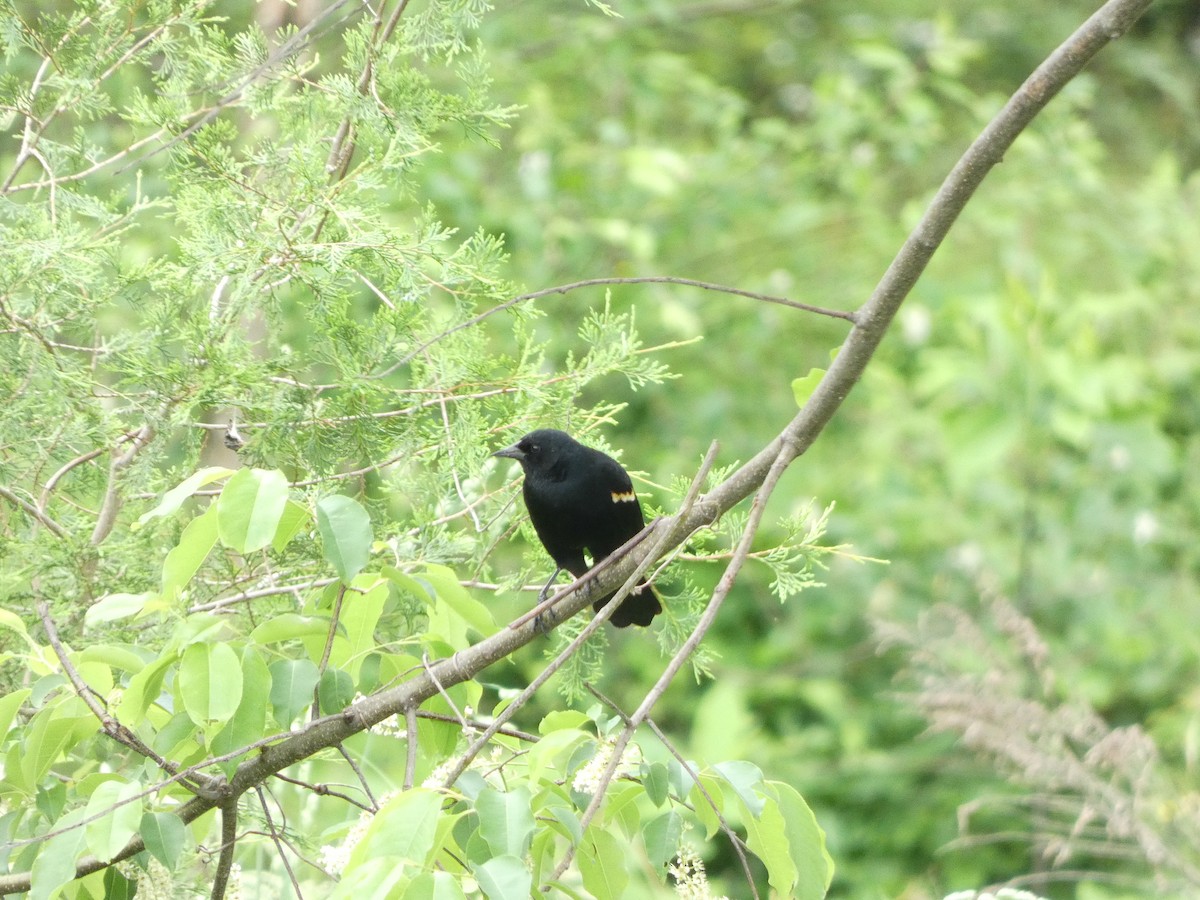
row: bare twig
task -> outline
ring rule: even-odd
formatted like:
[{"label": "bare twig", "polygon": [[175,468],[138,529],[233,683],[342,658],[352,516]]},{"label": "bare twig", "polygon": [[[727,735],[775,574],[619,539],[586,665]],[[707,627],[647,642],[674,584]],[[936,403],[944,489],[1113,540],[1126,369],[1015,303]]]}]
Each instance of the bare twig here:
[{"label": "bare twig", "polygon": [[[724,817],[721,809],[702,782],[697,772],[651,718],[647,717],[645,723],[697,786],[737,855],[745,880],[754,899],[759,900],[759,896],[745,851],[745,843]],[[584,686],[600,701],[619,716],[627,726],[632,725],[630,717],[615,703],[589,682]]]},{"label": "bare twig", "polygon": [[304,899],[297,879],[288,858],[287,849],[275,826],[268,804],[265,790],[260,784],[255,789],[268,828],[269,836],[275,845],[280,860],[287,874],[295,896],[300,900]]}]

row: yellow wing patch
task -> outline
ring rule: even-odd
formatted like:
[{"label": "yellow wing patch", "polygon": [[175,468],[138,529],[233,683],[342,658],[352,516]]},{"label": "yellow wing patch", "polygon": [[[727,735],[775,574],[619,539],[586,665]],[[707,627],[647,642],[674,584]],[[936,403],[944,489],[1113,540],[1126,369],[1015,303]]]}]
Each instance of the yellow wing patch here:
[{"label": "yellow wing patch", "polygon": [[611,498],[614,503],[629,502],[636,502],[636,494],[632,491],[620,492],[611,492]]}]

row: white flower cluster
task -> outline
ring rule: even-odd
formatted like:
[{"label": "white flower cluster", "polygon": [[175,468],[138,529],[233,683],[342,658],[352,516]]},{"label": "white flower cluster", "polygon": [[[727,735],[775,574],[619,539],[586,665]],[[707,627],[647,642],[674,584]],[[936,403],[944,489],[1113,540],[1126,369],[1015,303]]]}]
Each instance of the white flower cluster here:
[{"label": "white flower cluster", "polygon": [[[341,874],[349,863],[349,859],[354,849],[365,835],[374,815],[371,810],[364,810],[340,844],[322,846],[320,850],[320,865],[327,874],[335,877]],[[389,793],[380,798],[379,805],[381,809],[395,793]]]},{"label": "white flower cluster", "polygon": [[172,874],[162,863],[150,855],[146,871],[138,874],[136,878],[137,884],[137,897],[141,900],[174,900],[175,895]]},{"label": "white flower cluster", "polygon": [[[610,741],[603,741],[597,745],[596,751],[592,758],[577,771],[572,783],[572,789],[580,793],[595,794],[600,788],[600,781],[611,759],[615,744]],[[614,779],[631,773],[641,762],[641,750],[636,744],[629,743],[623,751],[621,760],[614,773]]]},{"label": "white flower cluster", "polygon": [[711,892],[703,862],[693,849],[686,845],[681,845],[675,859],[668,865],[668,874],[674,879],[676,895],[687,900],[727,900],[726,896],[715,897]]},{"label": "white flower cluster", "polygon": [[1040,896],[1028,891],[1009,888],[1001,888],[995,891],[985,891],[968,890],[955,892],[946,896],[943,900],[1046,900]]}]

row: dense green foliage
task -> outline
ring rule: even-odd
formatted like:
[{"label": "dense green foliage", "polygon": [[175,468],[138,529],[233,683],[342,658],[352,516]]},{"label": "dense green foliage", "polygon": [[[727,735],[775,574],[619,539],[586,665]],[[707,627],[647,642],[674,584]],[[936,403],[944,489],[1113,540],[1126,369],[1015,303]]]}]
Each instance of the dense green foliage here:
[{"label": "dense green foliage", "polygon": [[[847,323],[745,298],[666,284],[585,288],[496,307],[530,291],[597,277],[679,275],[851,310],[865,299],[943,174],[1031,68],[1093,10],[1089,3],[977,5],[948,15],[936,2],[792,3],[627,2],[612,17],[596,4],[411,2],[392,29],[336,2],[280,28],[247,20],[246,4],[5,4],[0,281],[0,736],[5,735],[0,830],[8,872],[34,872],[37,897],[69,879],[79,852],[108,859],[139,833],[150,853],[67,887],[72,896],[120,896],[127,880],[178,867],[177,885],[211,883],[222,835],[215,814],[179,826],[184,784],[141,797],[163,770],[103,734],[89,697],[179,767],[243,750],[207,773],[231,775],[251,744],[419,673],[426,662],[465,649],[526,609],[547,564],[521,517],[509,469],[486,454],[534,425],[566,427],[622,454],[648,507],[673,511],[712,439],[724,468],[758,450],[796,411],[792,380],[826,364]],[[825,891],[824,830],[836,872],[829,896],[925,898],[1022,877],[1048,897],[1111,898],[1197,885],[1200,802],[1194,792],[1199,646],[1195,634],[1200,451],[1200,287],[1200,98],[1188,5],[1163,3],[1048,107],[969,206],[845,409],[775,493],[755,554],[695,662],[658,703],[653,716],[699,781],[645,728],[585,837],[580,820],[621,719],[585,689],[585,679],[623,710],[636,708],[694,621],[745,518],[741,510],[690,543],[662,580],[670,611],[654,634],[599,633],[464,774],[449,805],[436,790],[447,765],[546,663],[537,644],[425,703],[410,755],[402,721],[324,750],[241,803],[242,891],[289,891],[288,859],[302,888],[344,894],[517,897],[551,881],[567,896],[662,896],[703,858],[716,893],[748,895],[726,825],[743,835],[759,891],[817,897]],[[52,648],[46,622],[56,622],[83,693]],[[551,877],[568,844],[582,848],[564,879]],[[236,456],[220,446],[230,420],[245,443]]]}]

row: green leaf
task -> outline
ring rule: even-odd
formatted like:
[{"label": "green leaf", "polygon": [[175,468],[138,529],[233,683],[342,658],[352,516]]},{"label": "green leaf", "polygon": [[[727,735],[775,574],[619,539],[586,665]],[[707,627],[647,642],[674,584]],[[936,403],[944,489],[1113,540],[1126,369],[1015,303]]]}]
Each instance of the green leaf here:
[{"label": "green leaf", "polygon": [[27,700],[31,693],[31,689],[26,688],[12,692],[0,698],[0,745],[4,741],[11,726],[13,719],[23,703]]},{"label": "green leaf", "polygon": [[233,474],[234,470],[223,467],[209,467],[195,473],[165,494],[158,506],[141,516],[133,526],[134,530],[141,527],[150,519],[170,515],[179,509],[182,505],[195,491],[212,482]]},{"label": "green leaf", "polygon": [[325,715],[340,711],[350,704],[355,694],[355,684],[349,673],[341,669],[329,668],[321,676],[318,688],[321,713]]},{"label": "green leaf", "polygon": [[[255,742],[266,736],[267,705],[272,686],[271,676],[263,657],[254,646],[248,646],[243,649],[240,663],[243,682],[242,696],[236,711],[226,726],[210,742],[210,750],[217,755],[223,755]],[[235,759],[223,764],[230,773],[240,760]]]},{"label": "green leaf", "polygon": [[240,469],[228,481],[217,500],[218,532],[222,544],[240,553],[249,553],[266,547],[272,540],[280,523],[287,500],[288,485],[285,475],[278,470]]},{"label": "green leaf", "polygon": [[739,760],[716,763],[711,767],[727,781],[752,815],[756,817],[761,815],[765,801],[759,792],[763,787],[763,775],[761,769],[750,762]]},{"label": "green leaf", "polygon": [[794,379],[791,384],[793,395],[798,406],[803,407],[806,403],[826,373],[825,369],[812,368],[805,376]]},{"label": "green leaf", "polygon": [[14,613],[4,608],[0,608],[0,628],[7,628],[15,632],[23,638],[26,643],[33,649],[37,649],[37,644],[32,640],[22,619]]},{"label": "green leaf", "polygon": [[[78,698],[72,697],[59,702],[50,704],[39,711],[26,729],[27,737],[22,747],[21,760],[27,782],[36,786],[62,754],[90,732],[99,731],[99,724]],[[86,726],[89,716],[96,726],[85,731],[82,726]]]},{"label": "green leaf", "polygon": [[183,655],[178,674],[178,687],[186,713],[199,726],[204,727],[213,722],[225,723],[234,715],[241,700],[243,685],[242,671],[236,652],[225,643],[193,643],[188,646]]},{"label": "green leaf", "polygon": [[306,507],[288,498],[271,544],[273,549],[277,552],[281,552],[296,534],[300,532],[310,520],[310,515]]},{"label": "green leaf", "polygon": [[348,584],[368,564],[372,539],[372,530],[369,516],[364,508],[352,498],[342,495],[330,495],[318,501],[316,510],[318,530],[322,538],[324,555],[344,584]]},{"label": "green leaf", "polygon": [[655,763],[651,764],[643,763],[640,768],[640,772],[642,784],[648,797],[656,807],[660,807],[667,801],[670,786],[669,777],[669,771],[667,765],[663,763]]},{"label": "green leaf", "polygon": [[137,831],[142,818],[142,803],[135,799],[142,791],[141,784],[115,779],[101,783],[93,792],[86,807],[86,818],[101,817],[85,825],[86,841],[89,851],[101,861],[107,862],[123,848]]},{"label": "green leaf", "polygon": [[175,662],[174,654],[164,654],[151,662],[131,677],[120,703],[116,716],[125,724],[132,727],[141,723],[149,707],[159,699],[163,681],[167,671]]},{"label": "green leaf", "polygon": [[457,878],[449,873],[442,871],[419,873],[404,890],[404,900],[467,900]]},{"label": "green leaf", "polygon": [[361,864],[367,860],[385,856],[423,866],[434,849],[443,798],[439,792],[422,788],[413,788],[395,796],[373,817],[366,833],[351,853],[348,869]]},{"label": "green leaf", "polygon": [[269,644],[318,635],[324,638],[329,631],[329,618],[325,616],[305,616],[295,613],[284,613],[269,618],[254,628],[250,635],[250,641],[260,644]]},{"label": "green leaf", "polygon": [[578,729],[591,721],[587,715],[581,711],[575,710],[558,710],[548,713],[539,724],[539,734],[547,735],[555,731],[566,729]]},{"label": "green leaf", "polygon": [[51,830],[59,833],[43,845],[31,867],[31,887],[28,900],[49,900],[61,887],[74,879],[76,871],[76,861],[85,848],[85,834],[83,828],[71,827],[84,818],[84,810],[75,809],[58,819]]},{"label": "green leaf", "polygon": [[678,850],[683,830],[683,819],[676,811],[672,809],[652,820],[644,828],[642,834],[648,858],[655,869],[661,873],[666,864],[675,856]]},{"label": "green leaf", "polygon": [[192,519],[183,530],[177,545],[168,552],[163,564],[162,593],[168,602],[173,602],[179,592],[185,588],[214,547],[218,536],[218,513],[216,504],[210,504],[204,513]]},{"label": "green leaf", "polygon": [[473,873],[480,888],[489,900],[528,900],[532,887],[532,874],[521,859],[513,856],[504,855],[495,857],[473,868]]},{"label": "green leaf", "polygon": [[577,859],[584,886],[597,900],[622,900],[630,878],[627,867],[629,857],[628,845],[618,840],[612,832],[595,827],[590,827],[577,851]]},{"label": "green leaf", "polygon": [[131,594],[127,593],[112,593],[102,597],[88,607],[84,615],[84,623],[86,627],[92,627],[99,624],[134,616],[141,612],[152,595],[148,593]]},{"label": "green leaf", "polygon": [[389,583],[376,575],[361,575],[354,579],[344,598],[339,620],[339,627],[330,658],[330,664],[347,671],[356,681],[364,659],[380,645],[375,636],[375,629],[385,607],[389,594]]},{"label": "green leaf", "polygon": [[779,894],[803,900],[820,900],[825,896],[833,875],[833,863],[825,846],[825,837],[810,809],[799,793],[789,786],[778,782],[768,782],[767,789],[769,794],[760,817],[746,820],[747,845],[766,866],[769,883]]},{"label": "green leaf", "polygon": [[174,869],[184,845],[186,834],[186,828],[178,816],[170,813],[153,813],[147,812],[142,817],[139,830],[148,851],[165,866],[170,870]]},{"label": "green leaf", "polygon": [[522,785],[510,791],[502,792],[490,787],[480,792],[475,802],[480,832],[495,856],[509,855],[520,858],[528,852],[534,829],[534,820],[531,810],[531,795],[528,788]]},{"label": "green leaf", "polygon": [[457,574],[450,568],[438,565],[426,565],[418,575],[432,585],[436,592],[437,599],[447,604],[461,619],[482,636],[489,636],[495,632],[498,627],[490,610],[484,604],[473,598],[459,582]]},{"label": "green leaf", "polygon": [[319,680],[319,672],[316,665],[306,658],[295,660],[279,660],[268,666],[271,678],[270,700],[276,720],[284,727],[288,727],[298,714],[313,703],[313,691]]}]

